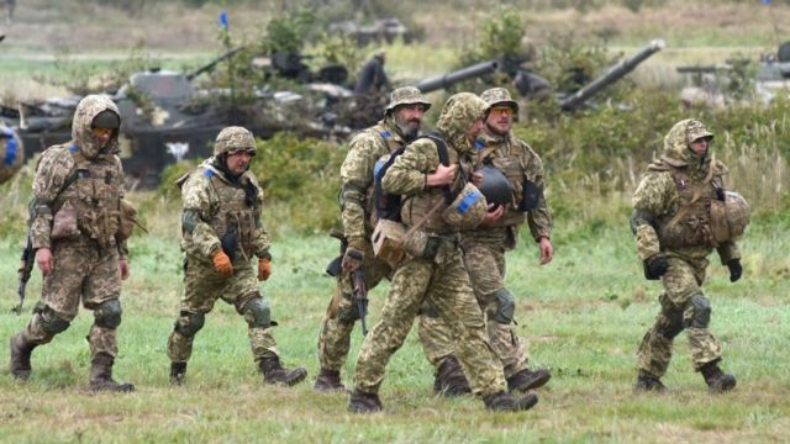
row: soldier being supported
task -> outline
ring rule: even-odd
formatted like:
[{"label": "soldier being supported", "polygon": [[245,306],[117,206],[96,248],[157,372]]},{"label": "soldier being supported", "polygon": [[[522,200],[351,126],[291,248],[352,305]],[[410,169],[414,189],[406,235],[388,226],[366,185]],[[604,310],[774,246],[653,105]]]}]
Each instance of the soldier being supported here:
[{"label": "soldier being supported", "polygon": [[[184,294],[180,306],[180,313],[170,336],[167,350],[171,363],[170,379],[173,384],[183,384],[195,336],[204,324],[205,316],[220,298],[233,306],[248,324],[248,333],[254,359],[264,376],[264,383],[294,385],[305,379],[307,372],[302,368],[288,370],[281,366],[271,329],[273,325],[268,302],[263,299],[258,289],[258,281],[268,280],[271,272],[271,260],[268,235],[261,223],[262,193],[256,178],[249,170],[249,164],[257,152],[253,134],[242,127],[227,127],[217,137],[213,157],[207,160],[194,172],[181,181],[183,202],[182,231],[182,247],[186,255],[184,269]],[[258,257],[257,268],[252,267],[251,260],[254,256]]]},{"label": "soldier being supported", "polygon": [[131,391],[135,387],[128,383],[119,384],[112,379],[112,368],[118,352],[117,329],[121,322],[121,308],[120,299],[121,281],[129,276],[125,240],[119,233],[121,222],[121,201],[123,194],[123,173],[120,160],[117,155],[120,118],[116,105],[106,97],[91,95],[82,99],[75,112],[72,128],[72,140],[69,144],[51,147],[44,152],[34,180],[34,200],[31,205],[30,242],[36,252],[35,261],[44,276],[42,295],[34,310],[34,316],[24,331],[11,338],[11,372],[16,378],[25,379],[31,374],[31,353],[35,347],[50,342],[58,334],[66,330],[77,314],[80,302],[94,313],[94,321],[87,338],[90,346],[91,364],[90,388],[94,390]]},{"label": "soldier being supported", "polygon": [[707,256],[716,248],[723,264],[729,268],[731,283],[740,279],[742,272],[739,252],[735,240],[744,230],[748,221],[748,206],[741,196],[731,192],[725,192],[722,177],[728,171],[722,163],[714,160],[708,149],[713,136],[700,121],[684,120],[674,125],[665,138],[663,156],[649,165],[647,174],[642,180],[633,197],[632,227],[635,233],[639,258],[643,261],[646,277],[652,280],[661,279],[665,291],[659,298],[661,309],[654,325],[646,334],[639,348],[639,373],[635,388],[640,391],[664,391],[665,387],[660,379],[665,374],[671,358],[673,339],[685,329],[689,341],[694,368],[702,374],[711,392],[729,391],[735,387],[736,379],[719,368],[721,349],[719,340],[710,332],[711,304],[701,289],[708,264]]}]

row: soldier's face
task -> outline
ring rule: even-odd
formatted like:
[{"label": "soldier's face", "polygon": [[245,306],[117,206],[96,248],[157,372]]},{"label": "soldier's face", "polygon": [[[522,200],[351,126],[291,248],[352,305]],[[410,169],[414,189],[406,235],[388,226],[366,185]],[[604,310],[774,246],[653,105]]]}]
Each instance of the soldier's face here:
[{"label": "soldier's face", "polygon": [[226,160],[227,168],[233,175],[240,175],[247,171],[254,154],[251,150],[235,151],[234,153],[228,155]]},{"label": "soldier's face", "polygon": [[473,122],[471,126],[467,135],[470,141],[474,142],[478,137],[485,125],[483,118],[479,118]]},{"label": "soldier's face", "polygon": [[398,107],[395,113],[395,121],[399,128],[404,134],[407,137],[415,137],[418,133],[420,129],[423,116],[425,111],[423,105],[419,104],[414,104],[412,105],[405,105]]},{"label": "soldier's face", "polygon": [[689,145],[691,149],[695,154],[700,155],[704,154],[708,150],[709,141],[707,137],[703,137],[693,141]]},{"label": "soldier's face", "polygon": [[486,124],[491,131],[499,135],[505,135],[510,131],[513,122],[514,110],[508,106],[496,106],[491,109],[486,120]]},{"label": "soldier's face", "polygon": [[97,144],[102,148],[106,147],[109,142],[112,138],[115,129],[107,128],[103,128],[95,127],[91,129],[94,138]]}]

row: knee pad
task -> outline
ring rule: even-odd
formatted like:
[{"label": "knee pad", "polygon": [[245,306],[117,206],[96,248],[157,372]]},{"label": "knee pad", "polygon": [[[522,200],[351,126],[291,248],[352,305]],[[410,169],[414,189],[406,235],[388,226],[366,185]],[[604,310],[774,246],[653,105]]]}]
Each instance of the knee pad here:
[{"label": "knee pad", "polygon": [[250,328],[267,328],[272,325],[270,308],[268,302],[260,297],[256,297],[245,304],[242,313]]},{"label": "knee pad", "polygon": [[493,320],[502,324],[510,324],[513,320],[515,309],[515,301],[512,295],[506,289],[502,288],[494,293],[498,305],[497,310],[493,317]]},{"label": "knee pad", "polygon": [[686,309],[691,311],[690,315],[687,315],[683,318],[687,328],[707,328],[709,325],[711,313],[711,306],[709,301],[701,292],[697,292],[690,300],[690,307]]},{"label": "knee pad", "polygon": [[202,313],[194,313],[182,311],[178,319],[175,324],[175,331],[184,336],[191,337],[195,335],[199,330],[203,328],[205,321],[205,315]]},{"label": "knee pad", "polygon": [[65,331],[70,326],[70,322],[59,316],[52,308],[47,305],[43,305],[43,307],[39,306],[38,305],[34,311],[39,315],[41,328],[46,332],[53,335]]},{"label": "knee pad", "polygon": [[112,329],[116,329],[121,323],[121,319],[122,311],[120,301],[116,299],[103,302],[94,310],[95,325],[103,328]]}]

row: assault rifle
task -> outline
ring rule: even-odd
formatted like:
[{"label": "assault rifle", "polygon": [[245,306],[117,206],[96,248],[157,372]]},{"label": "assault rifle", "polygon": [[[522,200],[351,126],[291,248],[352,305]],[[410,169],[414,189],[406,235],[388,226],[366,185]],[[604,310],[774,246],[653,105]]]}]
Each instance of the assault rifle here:
[{"label": "assault rifle", "polygon": [[[366,336],[368,331],[366,324],[366,320],[368,304],[368,293],[365,281],[365,273],[362,264],[362,257],[359,257],[360,262],[360,266],[351,273],[354,299],[356,303],[360,318],[363,336]],[[357,252],[353,251],[352,254]]]},{"label": "assault rifle", "polygon": [[31,276],[35,258],[35,252],[32,247],[32,243],[29,234],[27,237],[26,246],[22,253],[20,267],[18,270],[19,280],[18,289],[19,301],[19,305],[14,308],[13,312],[20,316],[23,307],[25,296],[27,282],[28,282]]}]

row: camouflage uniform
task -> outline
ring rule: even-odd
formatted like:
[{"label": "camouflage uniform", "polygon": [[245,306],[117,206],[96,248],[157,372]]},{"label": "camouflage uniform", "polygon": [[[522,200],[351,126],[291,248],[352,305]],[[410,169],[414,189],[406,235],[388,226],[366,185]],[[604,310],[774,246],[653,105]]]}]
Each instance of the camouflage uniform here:
[{"label": "camouflage uniform", "polygon": [[[385,119],[355,136],[351,141],[349,152],[341,168],[341,217],[344,229],[344,236],[350,247],[357,248],[364,254],[363,267],[368,292],[376,287],[381,280],[392,276],[393,270],[386,262],[375,258],[370,241],[374,221],[373,182],[375,166],[380,159],[391,154],[407,143],[394,121],[393,111],[400,105],[422,104],[426,110],[431,106],[417,89],[405,87],[393,91]],[[350,272],[342,270],[337,279],[337,284],[319,335],[318,352],[322,372],[316,384],[316,389],[323,389],[321,381],[322,375],[337,381],[332,386],[339,389],[339,372],[347,358],[350,346],[350,337],[355,323],[359,318],[357,306],[353,298],[353,286]]]},{"label": "camouflage uniform", "polygon": [[[486,337],[484,319],[474,296],[458,245],[458,228],[447,224],[444,211],[441,216],[428,210],[444,199],[442,187],[426,188],[427,176],[436,170],[440,162],[436,145],[431,139],[420,139],[407,146],[403,154],[397,158],[385,175],[382,183],[386,192],[405,196],[401,208],[402,219],[407,226],[412,226],[425,219],[418,231],[428,236],[434,246],[432,254],[416,255],[410,252],[395,272],[392,281],[392,288],[387,298],[380,320],[364,340],[357,362],[355,379],[356,389],[349,404],[349,410],[364,413],[382,410],[382,406],[377,394],[384,377],[386,366],[393,353],[401,347],[424,300],[429,300],[449,327],[456,342],[457,355],[475,393],[483,397],[490,409],[513,410],[531,408],[538,400],[533,394],[527,399],[515,399],[504,393],[506,386],[503,371]],[[469,93],[459,93],[450,98],[444,108],[437,124],[437,129],[447,143],[451,164],[456,164],[467,174],[471,173],[473,149],[468,133],[474,122],[482,118],[488,105],[478,97]]]},{"label": "camouflage uniform", "polygon": [[[34,316],[20,337],[35,346],[50,342],[56,334],[65,331],[76,316],[81,300],[84,307],[94,311],[94,323],[87,338],[94,367],[99,360],[109,370],[118,353],[117,328],[121,322],[121,278],[118,261],[127,255],[125,241],[117,241],[116,237],[120,224],[120,203],[124,194],[122,165],[118,155],[118,128],[105,148],[100,146],[92,132],[93,121],[102,113],[109,112],[115,115],[120,126],[120,119],[116,105],[104,96],[88,96],[79,103],[74,116],[72,128],[72,140],[69,144],[50,147],[43,154],[34,179],[34,200],[31,204],[30,240],[34,250],[51,249],[54,267],[44,279],[42,297],[34,309]],[[52,230],[69,213],[76,216],[76,222],[70,231]]]},{"label": "camouflage uniform", "polygon": [[[172,363],[171,378],[176,384],[182,382],[191,353],[195,335],[203,326],[206,314],[212,310],[217,299],[233,304],[237,312],[244,317],[248,325],[248,335],[254,359],[266,376],[266,363],[278,361],[275,341],[271,334],[272,322],[268,303],[259,292],[257,274],[250,262],[254,255],[265,261],[270,260],[268,235],[261,222],[262,191],[253,173],[248,170],[236,178],[226,169],[226,156],[240,150],[255,152],[255,142],[251,133],[242,127],[227,127],[218,135],[214,156],[201,164],[196,171],[181,181],[183,205],[182,231],[183,235],[181,246],[185,253],[184,268],[184,293],[180,305],[180,313],[168,341],[167,353]],[[232,276],[224,276],[215,269],[212,260],[222,250],[232,261]]]},{"label": "camouflage uniform", "polygon": [[15,132],[0,122],[0,184],[10,180],[13,176],[22,166],[25,157],[23,147],[21,141]]},{"label": "camouflage uniform", "polygon": [[[463,232],[461,238],[461,247],[464,253],[464,261],[478,302],[486,317],[486,325],[489,339],[493,348],[503,365],[506,378],[510,382],[518,373],[526,370],[528,358],[525,341],[516,335],[513,326],[515,299],[503,285],[506,270],[505,252],[515,247],[519,234],[519,226],[526,220],[533,238],[537,243],[543,237],[550,238],[552,226],[551,214],[544,196],[544,172],[541,160],[528,144],[515,138],[511,132],[503,137],[488,130],[481,136],[484,143],[477,152],[476,167],[489,162],[503,172],[513,186],[512,201],[506,206],[504,215],[494,224]],[[421,330],[434,335],[436,339],[430,342],[438,347],[431,354],[433,360],[440,361],[440,352],[447,349],[444,341],[453,339],[434,317],[420,322],[432,324]],[[518,105],[512,100],[508,91],[502,88],[494,88],[484,92],[481,97],[492,106],[502,104],[510,105],[517,114]],[[526,212],[520,206],[525,178],[532,182],[538,191],[538,199],[534,207]]]},{"label": "camouflage uniform", "polygon": [[667,262],[661,279],[665,291],[659,298],[661,309],[654,325],[646,334],[639,348],[639,369],[641,375],[656,380],[664,375],[671,359],[673,339],[684,329],[689,340],[693,364],[697,371],[703,371],[708,364],[715,365],[721,358],[721,344],[708,328],[711,314],[710,302],[701,290],[708,264],[707,256],[716,248],[724,265],[739,260],[740,254],[734,239],[716,246],[709,239],[710,220],[709,216],[711,201],[721,198],[724,186],[722,178],[727,172],[727,168],[707,153],[698,155],[689,148],[690,142],[703,138],[709,139],[713,137],[699,121],[683,120],[675,125],[664,138],[664,155],[649,165],[647,173],[640,183],[633,197],[634,215],[631,223],[635,231],[638,257],[645,262],[647,275],[651,261],[661,258]]}]

